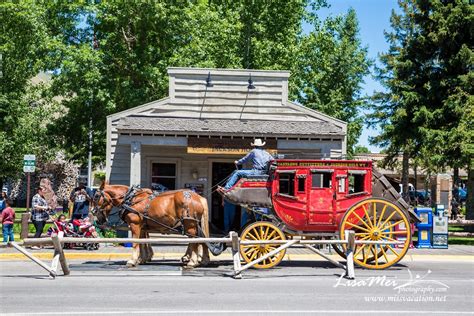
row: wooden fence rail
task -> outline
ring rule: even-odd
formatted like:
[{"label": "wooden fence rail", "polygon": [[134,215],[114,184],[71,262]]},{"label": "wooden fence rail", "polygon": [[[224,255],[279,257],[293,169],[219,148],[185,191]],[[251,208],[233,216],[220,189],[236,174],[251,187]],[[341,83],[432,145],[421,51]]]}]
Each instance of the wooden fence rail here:
[{"label": "wooden fence rail", "polygon": [[[242,277],[242,272],[269,257],[274,255],[283,250],[297,244],[301,244],[312,251],[339,267],[345,269],[345,277],[349,279],[355,279],[353,256],[356,244],[376,244],[380,245],[404,243],[400,241],[355,241],[355,231],[346,231],[344,240],[307,240],[301,239],[279,240],[249,240],[241,241],[236,232],[230,232],[229,237],[217,238],[151,238],[147,239],[125,238],[74,238],[66,237],[60,238],[55,234],[50,238],[24,239],[23,246],[44,245],[53,245],[55,250],[53,260],[51,267],[37,258],[16,242],[10,242],[8,245],[13,247],[49,272],[49,275],[53,278],[57,276],[58,267],[60,263],[64,276],[70,273],[62,245],[66,243],[135,243],[139,244],[186,245],[196,243],[209,243],[207,242],[231,244],[233,263],[233,277],[237,279]],[[261,245],[264,244],[276,244],[281,245],[264,256],[254,260],[241,267],[240,250],[240,245]],[[337,244],[346,245],[346,266],[330,258],[312,246],[316,244]]]}]

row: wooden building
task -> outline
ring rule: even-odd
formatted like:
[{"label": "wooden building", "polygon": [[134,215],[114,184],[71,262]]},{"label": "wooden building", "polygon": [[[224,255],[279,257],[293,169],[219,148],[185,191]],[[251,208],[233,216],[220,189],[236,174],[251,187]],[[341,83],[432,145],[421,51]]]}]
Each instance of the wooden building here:
[{"label": "wooden building", "polygon": [[291,158],[337,158],[346,153],[346,123],[321,113],[288,101],[288,79],[291,73],[284,71],[181,68],[169,68],[169,96],[107,117],[107,179],[111,184],[140,185],[144,187],[160,184],[170,189],[190,187],[208,197],[213,225],[220,226],[222,206],[219,196],[209,194],[210,188],[228,176],[235,168],[233,162],[251,149],[250,143],[255,138],[265,139],[267,150],[280,157]]}]

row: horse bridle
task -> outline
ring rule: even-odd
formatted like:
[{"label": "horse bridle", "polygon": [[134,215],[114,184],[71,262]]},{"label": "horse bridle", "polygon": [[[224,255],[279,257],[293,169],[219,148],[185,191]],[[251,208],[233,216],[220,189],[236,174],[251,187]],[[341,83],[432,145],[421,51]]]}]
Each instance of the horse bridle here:
[{"label": "horse bridle", "polygon": [[[108,216],[105,215],[103,211],[103,207],[108,205],[117,206],[121,206],[119,205],[114,205],[113,200],[117,200],[125,197],[126,194],[122,195],[121,197],[113,198],[109,196],[107,199],[107,195],[103,192],[105,191],[99,189],[96,192],[93,199],[93,207],[91,211],[93,215],[97,217],[97,212],[100,211],[106,220]],[[101,198],[102,198],[105,203],[99,206],[99,202]],[[113,214],[109,214],[109,216],[111,215],[115,215]],[[116,212],[119,213],[119,211]]]}]

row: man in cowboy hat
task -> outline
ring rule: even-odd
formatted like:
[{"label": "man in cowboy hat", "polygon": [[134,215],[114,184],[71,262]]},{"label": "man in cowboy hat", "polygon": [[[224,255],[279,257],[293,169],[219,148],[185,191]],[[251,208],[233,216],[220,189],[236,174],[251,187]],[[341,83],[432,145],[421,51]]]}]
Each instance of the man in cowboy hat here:
[{"label": "man in cowboy hat", "polygon": [[232,174],[227,182],[223,188],[219,186],[218,190],[223,191],[230,189],[237,181],[240,178],[244,176],[255,175],[259,175],[264,174],[267,168],[268,163],[275,159],[267,152],[262,148],[267,144],[260,139],[256,138],[251,144],[255,148],[246,155],[246,156],[239,160],[234,162],[237,167],[247,162],[252,162],[252,169],[235,170]]}]

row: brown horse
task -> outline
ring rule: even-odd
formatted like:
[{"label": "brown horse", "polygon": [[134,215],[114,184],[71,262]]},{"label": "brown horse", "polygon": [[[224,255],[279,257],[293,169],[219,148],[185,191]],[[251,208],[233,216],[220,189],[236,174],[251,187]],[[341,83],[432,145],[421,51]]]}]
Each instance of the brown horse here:
[{"label": "brown horse", "polygon": [[[155,196],[150,189],[135,189],[130,192],[129,187],[121,185],[110,185],[103,183],[94,197],[94,212],[99,225],[103,225],[107,220],[113,206],[123,210],[122,218],[129,226],[132,232],[133,238],[149,238],[148,232],[171,233],[170,227],[177,228],[181,227],[186,235],[208,237],[208,209],[207,200],[190,190],[182,190],[168,191]],[[204,265],[209,262],[209,252],[206,244],[190,244],[182,260],[186,267],[191,268],[200,264]],[[132,267],[152,260],[153,250],[149,244],[134,244],[132,258],[127,262],[127,266]]]}]

